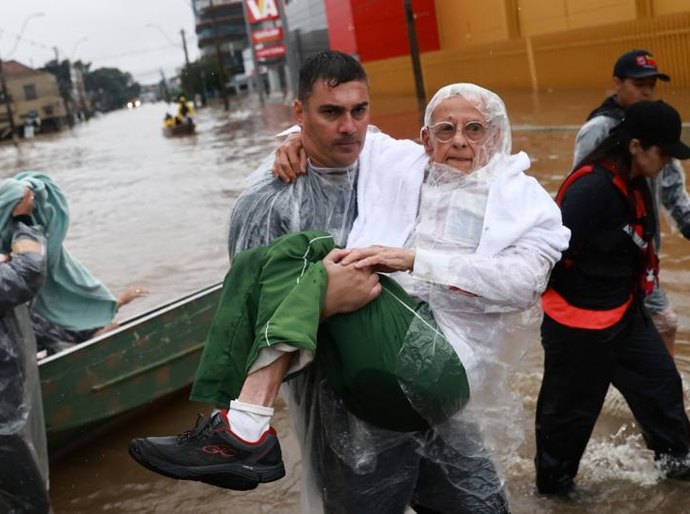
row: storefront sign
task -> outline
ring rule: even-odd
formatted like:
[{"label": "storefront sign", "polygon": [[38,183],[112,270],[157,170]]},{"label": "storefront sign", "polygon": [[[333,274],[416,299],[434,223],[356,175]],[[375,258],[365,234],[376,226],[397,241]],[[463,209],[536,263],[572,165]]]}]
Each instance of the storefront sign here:
[{"label": "storefront sign", "polygon": [[260,60],[265,60],[273,58],[280,57],[286,55],[286,49],[285,45],[281,43],[276,45],[267,46],[262,48],[258,48],[255,50],[256,54],[256,58]]},{"label": "storefront sign", "polygon": [[281,41],[283,38],[283,33],[282,28],[278,27],[274,27],[270,28],[253,30],[252,35],[252,43],[255,45],[259,43],[263,43],[277,41]]},{"label": "storefront sign", "polygon": [[279,19],[279,14],[278,7],[275,0],[246,0],[246,4],[249,21],[252,24],[266,21]]}]

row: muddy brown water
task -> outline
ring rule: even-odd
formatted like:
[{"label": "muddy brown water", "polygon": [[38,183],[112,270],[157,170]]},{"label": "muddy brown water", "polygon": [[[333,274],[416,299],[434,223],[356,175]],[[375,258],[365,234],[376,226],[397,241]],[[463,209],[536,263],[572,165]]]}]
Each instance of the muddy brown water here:
[{"label": "muddy brown water", "polygon": [[[225,239],[229,209],[244,186],[244,179],[275,144],[274,134],[291,124],[290,108],[276,101],[260,107],[254,98],[233,99],[229,113],[212,107],[199,110],[197,135],[178,139],[163,139],[159,124],[169,106],[149,103],[136,110],[110,113],[58,134],[41,136],[21,144],[19,150],[8,144],[0,145],[0,179],[27,169],[49,173],[67,194],[70,203],[71,223],[66,247],[116,293],[135,282],[151,289],[152,294],[122,309],[120,319],[222,279],[227,266]],[[188,429],[205,406],[188,402],[185,390],[145,408],[82,447],[51,464],[51,495],[55,513],[286,513],[300,513],[300,455],[285,409],[279,407],[275,422],[282,441],[288,475],[284,479],[249,492],[231,492],[197,483],[176,481],[155,475],[135,464],[126,453],[127,442],[134,436],[175,434]],[[507,479],[514,513],[585,513],[652,512],[663,514],[689,512],[690,483],[660,480],[630,416],[614,399],[599,421],[582,463],[578,480],[582,493],[571,502],[537,497],[533,483],[533,414],[541,376],[541,351],[537,340],[520,367],[515,382],[525,401],[525,418],[515,428],[525,430],[525,444],[507,465]],[[513,150],[526,150],[533,160],[531,172],[553,194],[571,166],[574,127],[602,100],[605,91],[502,91],[514,126]],[[662,280],[680,318],[676,360],[686,382],[690,375],[690,244],[665,223],[663,227]],[[411,111],[412,98],[377,99],[372,122],[397,137],[416,138],[419,115]],[[690,119],[690,92],[666,90],[661,95],[678,108],[685,119]]]}]

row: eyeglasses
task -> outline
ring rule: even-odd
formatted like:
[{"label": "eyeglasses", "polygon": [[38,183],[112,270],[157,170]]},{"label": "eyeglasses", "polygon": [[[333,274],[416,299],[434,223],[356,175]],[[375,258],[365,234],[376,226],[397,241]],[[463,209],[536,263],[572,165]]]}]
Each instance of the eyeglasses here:
[{"label": "eyeglasses", "polygon": [[487,127],[479,121],[467,121],[464,125],[459,125],[446,121],[442,121],[427,127],[435,139],[442,143],[450,142],[454,138],[457,131],[460,130],[464,137],[469,141],[474,143],[481,142],[486,135]]}]

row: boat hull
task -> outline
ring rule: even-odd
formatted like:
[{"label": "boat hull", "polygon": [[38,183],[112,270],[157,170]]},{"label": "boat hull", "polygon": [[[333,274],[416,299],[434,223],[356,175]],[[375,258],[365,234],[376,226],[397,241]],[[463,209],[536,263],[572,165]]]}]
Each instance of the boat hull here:
[{"label": "boat hull", "polygon": [[195,124],[181,124],[168,127],[164,126],[162,130],[165,137],[174,137],[179,136],[190,135],[195,133]]},{"label": "boat hull", "polygon": [[220,295],[221,285],[217,284],[187,297],[155,309],[124,323],[118,329],[39,362],[46,427],[51,454],[82,433],[145,404],[191,384]]}]

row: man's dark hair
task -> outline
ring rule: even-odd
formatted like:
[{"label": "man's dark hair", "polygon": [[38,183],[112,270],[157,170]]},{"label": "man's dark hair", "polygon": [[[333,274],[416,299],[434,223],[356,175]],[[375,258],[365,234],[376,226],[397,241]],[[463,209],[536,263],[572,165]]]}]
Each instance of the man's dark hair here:
[{"label": "man's dark hair", "polygon": [[299,74],[298,99],[302,102],[306,101],[311,94],[316,80],[325,80],[330,87],[335,87],[340,84],[352,81],[361,81],[367,83],[367,75],[360,63],[353,57],[345,53],[332,50],[325,50],[308,57],[301,66]]}]

